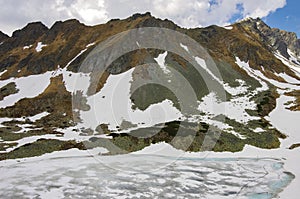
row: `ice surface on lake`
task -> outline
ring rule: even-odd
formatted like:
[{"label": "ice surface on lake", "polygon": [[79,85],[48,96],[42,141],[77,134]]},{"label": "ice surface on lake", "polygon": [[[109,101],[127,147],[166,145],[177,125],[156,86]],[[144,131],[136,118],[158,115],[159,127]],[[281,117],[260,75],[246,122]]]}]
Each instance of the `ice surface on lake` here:
[{"label": "ice surface on lake", "polygon": [[32,161],[9,164],[0,163],[1,173],[0,190],[0,198],[22,198],[26,197],[33,198],[142,198],[228,198],[274,198],[292,180],[293,176],[285,172],[280,161],[269,159],[243,159],[229,158],[225,159],[203,158],[180,158],[152,155],[132,155],[110,156],[98,156],[92,157],[82,156],[67,158],[69,157],[58,157],[41,161]]}]

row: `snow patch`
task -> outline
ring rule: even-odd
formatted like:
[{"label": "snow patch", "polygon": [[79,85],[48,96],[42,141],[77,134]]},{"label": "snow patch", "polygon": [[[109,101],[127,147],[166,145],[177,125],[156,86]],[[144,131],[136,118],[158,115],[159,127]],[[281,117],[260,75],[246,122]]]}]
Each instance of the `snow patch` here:
[{"label": "snow patch", "polygon": [[277,90],[281,95],[277,100],[276,102],[277,106],[276,107],[269,115],[269,116],[265,118],[270,121],[271,124],[283,133],[287,134],[288,138],[282,141],[282,146],[285,147],[289,147],[293,144],[298,143],[300,143],[300,134],[298,130],[299,128],[300,111],[290,111],[285,104],[290,101],[294,101],[294,97],[282,95],[285,91],[281,90]]},{"label": "snow patch", "polygon": [[221,121],[214,120],[213,117],[216,116],[216,115],[212,113],[206,112],[206,114],[202,115],[197,115],[191,116],[188,118],[183,118],[190,122],[195,122],[199,123],[200,122],[204,122],[210,125],[218,128],[222,130],[227,130],[231,128],[233,128],[232,127],[225,123]]},{"label": "snow patch", "polygon": [[145,148],[141,150],[136,152],[132,152],[131,154],[137,154],[142,155],[140,154],[147,155],[155,155],[160,154],[158,155],[172,156],[176,156],[180,154],[182,155],[186,152],[179,150],[178,150],[171,146],[171,145],[164,142],[160,142],[162,143],[151,144],[150,146],[146,147]]},{"label": "snow patch", "polygon": [[6,74],[7,70],[3,70],[5,71],[0,72],[0,78],[5,72]]},{"label": "snow patch", "polygon": [[87,48],[83,50],[70,61],[68,63],[66,66],[67,67],[75,60],[82,54],[87,50]]},{"label": "snow patch", "polygon": [[239,122],[246,123],[251,120],[256,120],[260,118],[258,117],[254,117],[249,115],[245,110],[247,109],[254,110],[256,109],[256,105],[253,101],[249,101],[249,97],[247,96],[243,96],[231,99],[230,101],[222,102],[218,101],[217,98],[216,94],[212,92],[203,98],[201,99],[204,101],[200,102],[199,101],[199,105],[198,109],[203,112],[205,113],[213,116],[224,115],[231,119],[233,119]]},{"label": "snow patch", "polygon": [[35,50],[37,51],[35,52],[41,52],[43,47],[44,47],[48,46],[46,44],[42,44],[42,42],[38,42],[37,46]]},{"label": "snow patch", "polygon": [[136,41],[137,46],[140,47],[140,45],[138,41]]},{"label": "snow patch", "polygon": [[85,47],[88,48],[96,44],[95,42],[89,44]]},{"label": "snow patch", "polygon": [[256,89],[256,92],[260,92],[265,91],[269,89],[268,85],[262,80],[260,76],[261,76],[262,73],[260,71],[252,69],[249,65],[250,64],[242,61],[237,57],[236,58],[236,64],[241,68],[245,70],[249,76],[255,79],[260,83],[262,87]]},{"label": "snow patch", "polygon": [[13,78],[7,79],[9,80],[0,81],[0,87],[1,87],[9,83],[13,82],[16,84],[16,88],[20,90],[15,94],[10,95],[6,97],[1,101],[0,102],[0,108],[3,108],[14,105],[15,103],[21,99],[26,98],[33,98],[39,95],[40,94],[49,86],[50,82],[50,78],[55,76],[57,75],[52,75],[53,71],[49,71],[43,74],[27,76],[28,77]]},{"label": "snow patch", "polygon": [[296,73],[295,74],[299,77],[300,77],[300,64],[298,65],[290,61],[284,57],[277,51],[274,55],[275,55],[275,57],[281,61],[282,61],[282,63],[291,68],[292,71]]},{"label": "snow patch", "polygon": [[161,68],[165,74],[170,74],[171,72],[167,67],[165,64],[165,59],[168,53],[167,51],[161,54],[156,58],[153,59],[158,63],[158,64]]},{"label": "snow patch", "polygon": [[289,83],[294,84],[300,84],[300,81],[290,76],[285,73],[281,73],[276,75],[278,75],[278,76],[283,78],[283,79]]},{"label": "snow patch", "polygon": [[188,52],[189,52],[189,50],[187,46],[181,43],[180,42],[180,46],[185,50]]},{"label": "snow patch", "polygon": [[289,60],[292,62],[296,63],[296,64],[300,65],[299,61],[298,60],[296,55],[289,49],[287,49],[287,51],[290,56]]},{"label": "snow patch", "polygon": [[259,128],[253,129],[253,132],[258,133],[266,131],[265,130],[261,128],[257,127]]},{"label": "snow patch", "polygon": [[210,75],[211,75],[213,79],[214,79],[221,85],[222,85],[225,90],[229,93],[234,96],[237,95],[246,93],[248,91],[248,87],[245,83],[245,81],[241,80],[236,80],[240,85],[237,87],[230,87],[228,83],[226,83],[215,75],[216,74],[213,74],[206,64],[205,60],[201,58],[197,57],[195,57],[196,62]]},{"label": "snow patch", "polygon": [[28,49],[32,47],[32,45],[28,45],[30,46],[25,46],[24,45],[23,50]]},{"label": "snow patch", "polygon": [[89,127],[94,130],[99,124],[109,124],[109,128],[112,130],[117,130],[116,126],[119,126],[123,120],[129,121],[134,124],[139,124],[140,127],[149,127],[159,123],[167,122],[176,120],[183,115],[175,108],[170,100],[165,100],[161,103],[153,104],[144,111],[138,109],[134,110],[132,108],[132,104],[130,98],[130,89],[132,78],[132,74],[135,68],[133,68],[123,73],[116,75],[110,75],[107,80],[103,88],[99,92],[94,95],[87,98],[87,104],[92,108],[88,111],[80,111],[81,119],[83,120],[82,127]]},{"label": "snow patch", "polygon": [[29,119],[33,122],[34,122],[50,114],[51,113],[45,112],[41,112],[43,113],[40,113],[36,115],[29,117],[27,118]]},{"label": "snow patch", "polygon": [[89,74],[81,73],[76,73],[69,71],[67,71],[67,67],[66,67],[62,70],[64,85],[65,83],[66,90],[74,94],[75,90],[79,90],[83,91],[84,96],[85,95],[89,87],[90,83],[90,78]]},{"label": "snow patch", "polygon": [[234,28],[231,26],[226,26],[222,28],[229,30],[232,30]]}]

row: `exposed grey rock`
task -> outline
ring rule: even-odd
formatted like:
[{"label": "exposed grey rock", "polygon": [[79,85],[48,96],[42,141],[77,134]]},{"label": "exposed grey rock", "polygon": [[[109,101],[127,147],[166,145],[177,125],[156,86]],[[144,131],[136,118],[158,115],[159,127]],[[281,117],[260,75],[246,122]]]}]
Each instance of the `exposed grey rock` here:
[{"label": "exposed grey rock", "polygon": [[278,50],[284,57],[288,58],[290,57],[286,49],[290,49],[296,56],[300,56],[300,41],[297,37],[296,33],[284,31],[277,28],[272,28],[265,23],[259,18],[255,19],[249,18],[250,19],[241,22],[242,25],[252,28],[253,32],[257,32],[256,33],[261,35],[264,41],[269,43],[274,49],[274,50]]}]

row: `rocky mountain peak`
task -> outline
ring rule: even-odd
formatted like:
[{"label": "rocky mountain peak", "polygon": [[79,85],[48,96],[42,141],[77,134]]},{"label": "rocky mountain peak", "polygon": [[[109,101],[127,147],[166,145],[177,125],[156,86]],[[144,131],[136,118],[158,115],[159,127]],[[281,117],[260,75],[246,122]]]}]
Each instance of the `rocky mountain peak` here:
[{"label": "rocky mountain peak", "polygon": [[173,30],[177,28],[178,26],[173,22],[167,19],[162,20],[162,19],[152,16],[150,12],[148,12],[144,14],[136,14],[129,18],[131,20],[136,20],[140,18],[141,20],[142,21],[138,24],[137,28],[142,27],[160,27],[164,28],[173,29]]},{"label": "rocky mountain peak", "polygon": [[260,39],[264,42],[266,42],[272,47],[274,51],[279,51],[282,55],[288,59],[290,58],[291,54],[292,53],[296,55],[298,58],[300,55],[300,41],[297,37],[296,33],[292,32],[288,32],[277,28],[272,28],[265,23],[264,21],[259,18],[254,19],[252,18],[248,18],[238,23],[241,25],[245,28],[250,29],[251,32],[255,33],[261,37]]},{"label": "rocky mountain peak", "polygon": [[19,30],[17,30],[13,32],[12,37],[9,38],[5,37],[10,41],[3,43],[3,45],[1,46],[0,53],[4,53],[9,51],[14,48],[19,47],[28,46],[33,44],[34,43],[42,36],[48,31],[48,29],[43,23],[39,22],[33,22],[35,23],[30,23],[28,24],[23,28]]},{"label": "rocky mountain peak", "polygon": [[70,20],[62,21],[58,21],[53,24],[53,25],[46,34],[45,41],[45,42],[50,43],[58,36],[56,35],[62,34],[67,35],[77,31],[77,30],[82,28],[86,26],[85,25],[81,23],[76,19],[68,19]]},{"label": "rocky mountain peak", "polygon": [[33,22],[28,24],[23,28],[14,32],[13,31],[12,37],[15,38],[26,38],[30,37],[35,38],[39,37],[45,33],[47,30],[48,32],[48,27],[47,27],[41,22]]},{"label": "rocky mountain peak", "polygon": [[249,17],[249,18],[244,19],[238,22],[239,23],[243,25],[251,26],[254,27],[261,26],[265,26],[270,27],[266,24],[265,24],[263,20],[259,18],[253,18]]},{"label": "rocky mountain peak", "polygon": [[134,14],[130,17],[128,18],[131,20],[135,20],[139,18],[148,17],[153,17],[150,12],[147,12],[142,14],[138,13]]},{"label": "rocky mountain peak", "polygon": [[[43,23],[39,22],[28,23],[23,29],[17,30],[13,32],[12,37],[4,36],[5,40],[7,41],[3,43],[0,48],[0,53],[4,58],[6,53],[9,53],[12,49],[21,47],[22,48],[25,46],[29,46],[35,44],[39,38],[41,38],[48,30],[48,29]],[[11,60],[9,65],[16,62],[16,58],[20,56],[12,56],[12,55],[7,57],[7,59]],[[5,62],[4,65],[6,65]]]},{"label": "rocky mountain peak", "polygon": [[74,19],[68,19],[70,20],[62,21],[56,21],[50,29],[51,30],[55,30],[65,28],[70,28],[78,26],[84,26],[83,24],[78,21],[80,20]]}]

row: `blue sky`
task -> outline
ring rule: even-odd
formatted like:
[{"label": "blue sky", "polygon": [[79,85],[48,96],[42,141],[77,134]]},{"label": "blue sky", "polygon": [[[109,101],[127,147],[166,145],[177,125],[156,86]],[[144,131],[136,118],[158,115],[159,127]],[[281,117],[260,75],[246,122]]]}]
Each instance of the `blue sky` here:
[{"label": "blue sky", "polygon": [[299,39],[300,37],[300,1],[298,0],[287,0],[287,3],[285,7],[279,9],[275,12],[264,18],[264,20],[269,26],[278,28],[292,32],[296,32],[298,36]]}]

